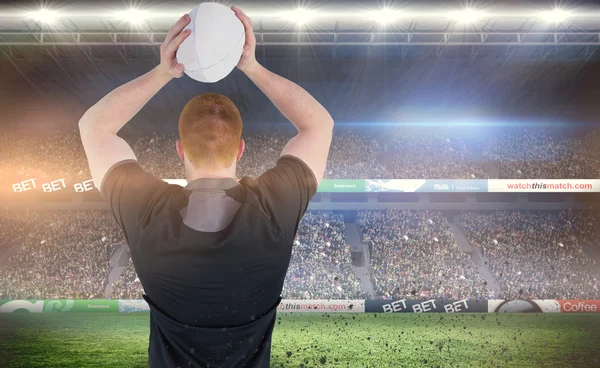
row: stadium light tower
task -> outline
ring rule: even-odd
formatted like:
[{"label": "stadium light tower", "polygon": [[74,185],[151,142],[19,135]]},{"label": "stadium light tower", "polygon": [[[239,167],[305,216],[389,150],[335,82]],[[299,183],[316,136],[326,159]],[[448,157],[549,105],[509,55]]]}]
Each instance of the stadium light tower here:
[{"label": "stadium light tower", "polygon": [[466,9],[464,10],[451,12],[450,15],[451,18],[457,21],[457,23],[464,24],[470,24],[475,23],[481,20],[485,15],[483,11],[476,10],[472,9]]},{"label": "stadium light tower", "polygon": [[378,11],[374,11],[369,14],[369,18],[377,22],[382,25],[390,24],[396,22],[400,16],[400,11],[388,8],[384,8]]},{"label": "stadium light tower", "polygon": [[40,9],[40,10],[28,13],[28,17],[34,20],[41,22],[41,23],[50,24],[54,23],[59,17],[58,12],[56,11],[45,8]]},{"label": "stadium light tower", "polygon": [[561,23],[567,20],[569,17],[571,15],[569,11],[564,10],[556,8],[556,9],[549,11],[547,11],[540,13],[540,17],[546,21],[548,22],[555,23]]},{"label": "stadium light tower", "polygon": [[288,12],[284,12],[284,17],[288,20],[296,23],[297,25],[302,26],[312,21],[316,18],[316,14],[314,11],[304,8],[298,8]]},{"label": "stadium light tower", "polygon": [[148,16],[148,12],[143,10],[134,8],[130,8],[129,10],[123,11],[118,12],[115,14],[120,20],[127,21],[134,25],[138,26],[143,24],[147,20]]}]

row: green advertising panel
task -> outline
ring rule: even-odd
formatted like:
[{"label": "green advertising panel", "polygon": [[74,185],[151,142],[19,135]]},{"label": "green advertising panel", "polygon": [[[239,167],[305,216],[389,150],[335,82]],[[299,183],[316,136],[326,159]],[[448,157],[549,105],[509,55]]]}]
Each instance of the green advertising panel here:
[{"label": "green advertising panel", "polygon": [[44,312],[118,312],[118,300],[105,300],[98,299],[94,300],[45,300]]},{"label": "green advertising panel", "polygon": [[361,179],[327,179],[322,181],[318,188],[318,192],[340,193],[349,192],[365,192],[365,180]]}]

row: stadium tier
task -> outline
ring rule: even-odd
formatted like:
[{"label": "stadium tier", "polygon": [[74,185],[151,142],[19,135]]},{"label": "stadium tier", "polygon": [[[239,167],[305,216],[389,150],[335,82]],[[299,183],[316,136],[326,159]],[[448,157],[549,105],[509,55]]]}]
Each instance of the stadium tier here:
[{"label": "stadium tier", "polygon": [[[562,211],[553,213],[528,211],[463,212],[450,217],[438,211],[361,211],[352,215],[310,211],[302,219],[294,244],[291,262],[282,293],[284,300],[333,299],[426,300],[550,299],[600,299],[600,249],[597,244],[599,213],[589,211]],[[0,215],[2,238],[13,238],[12,243],[0,249],[0,299],[141,299],[143,290],[128,255],[128,248],[112,217],[105,211],[28,212],[4,212]],[[356,222],[348,222],[354,215]]]}]

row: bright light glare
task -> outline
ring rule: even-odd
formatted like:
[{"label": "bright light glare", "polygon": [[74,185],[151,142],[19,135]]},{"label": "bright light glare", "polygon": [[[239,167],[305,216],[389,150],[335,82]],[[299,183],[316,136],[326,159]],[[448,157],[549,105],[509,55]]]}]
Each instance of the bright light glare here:
[{"label": "bright light glare", "polygon": [[470,9],[464,9],[466,10],[452,12],[450,13],[451,17],[459,23],[474,23],[481,20],[485,14],[481,11]]},{"label": "bright light glare", "polygon": [[121,20],[130,22],[133,25],[141,25],[147,20],[148,16],[148,12],[139,9],[131,8],[129,10],[117,12],[116,15]]},{"label": "bright light glare", "polygon": [[385,8],[378,11],[373,11],[369,13],[369,19],[374,20],[383,25],[393,23],[399,19],[401,11]]},{"label": "bright light glare", "polygon": [[555,9],[553,10],[540,13],[540,15],[545,21],[557,23],[561,23],[565,21],[570,15],[570,12],[563,10],[559,9]]},{"label": "bright light glare", "polygon": [[28,16],[33,19],[44,23],[51,23],[55,22],[58,18],[59,17],[57,12],[52,10],[46,9],[40,9],[40,10],[33,12],[28,13]]},{"label": "bright light glare", "polygon": [[316,13],[317,12],[302,8],[299,8],[292,11],[284,12],[284,17],[288,20],[296,23],[299,25],[304,25],[310,22],[316,18]]}]

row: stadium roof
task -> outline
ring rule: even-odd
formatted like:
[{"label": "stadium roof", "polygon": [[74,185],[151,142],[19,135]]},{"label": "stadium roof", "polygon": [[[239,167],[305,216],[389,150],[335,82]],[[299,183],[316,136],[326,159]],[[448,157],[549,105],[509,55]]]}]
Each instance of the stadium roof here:
[{"label": "stadium roof", "polygon": [[[520,1],[517,7],[514,2],[492,3],[469,7],[448,3],[427,6],[406,4],[383,7],[379,2],[357,1],[314,3],[310,6],[299,7],[289,3],[261,1],[241,5],[253,19],[259,44],[279,46],[310,45],[346,45],[350,46],[387,45],[573,45],[600,46],[600,6],[587,5],[555,7],[542,3]],[[145,5],[129,6],[119,2],[85,2],[41,7],[29,2],[14,2],[14,4],[0,8],[0,45],[9,46],[44,44],[53,45],[108,45],[112,44],[149,45],[160,44],[167,30],[180,15],[190,10],[198,2],[178,2],[165,5]]]}]

